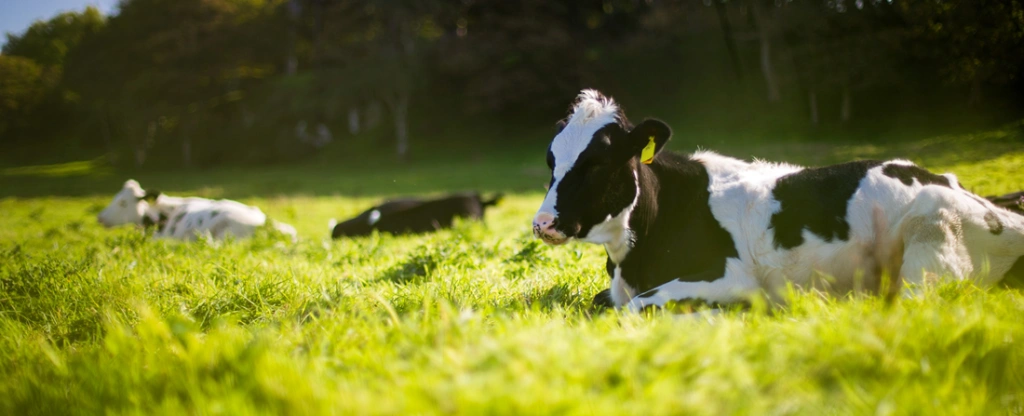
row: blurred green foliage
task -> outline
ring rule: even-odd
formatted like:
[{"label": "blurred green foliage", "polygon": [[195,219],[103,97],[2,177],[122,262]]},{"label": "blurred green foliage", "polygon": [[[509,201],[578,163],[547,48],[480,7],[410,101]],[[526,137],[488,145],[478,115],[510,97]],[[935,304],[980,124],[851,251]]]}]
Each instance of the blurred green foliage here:
[{"label": "blurred green foliage", "polygon": [[524,143],[550,135],[548,128],[580,88],[597,87],[619,98],[634,118],[657,116],[671,122],[678,135],[697,137],[712,135],[764,141],[880,137],[887,140],[902,131],[930,134],[957,129],[961,131],[1020,118],[1024,85],[1024,4],[1019,0],[956,1],[874,0],[793,0],[553,1],[325,0],[125,0],[115,15],[103,17],[94,8],[61,14],[8,38],[0,58],[0,141],[9,150],[0,157],[0,164],[51,163],[104,156],[115,167],[190,167],[306,161],[324,154],[371,150],[383,160],[410,161],[427,150],[479,139]]}]

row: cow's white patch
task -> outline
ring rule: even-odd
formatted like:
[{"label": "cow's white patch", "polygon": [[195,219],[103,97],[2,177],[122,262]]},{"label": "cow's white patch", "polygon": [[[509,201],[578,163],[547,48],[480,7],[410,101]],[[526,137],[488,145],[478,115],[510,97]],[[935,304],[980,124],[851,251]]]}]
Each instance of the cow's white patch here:
[{"label": "cow's white patch", "polygon": [[381,214],[379,210],[372,210],[369,216],[367,221],[369,225],[373,226],[374,225],[380,220],[381,216]]},{"label": "cow's white patch", "polygon": [[597,131],[608,124],[617,122],[616,118],[619,108],[612,98],[604,98],[597,91],[588,89],[581,92],[565,127],[553,140],[551,144],[551,151],[555,159],[553,175],[553,181],[541,206],[537,213],[549,213],[557,217],[558,213],[555,207],[557,200],[557,188],[566,173],[570,171],[575,164],[580,154],[587,148]]},{"label": "cow's white patch", "polygon": [[722,278],[708,282],[688,282],[673,280],[647,292],[641,294],[632,298],[627,306],[630,311],[638,312],[647,306],[654,306],[661,307],[672,301],[679,301],[687,299],[700,299],[705,301],[725,304],[743,300],[758,290],[760,286],[755,278],[750,274],[745,266],[737,259],[731,258],[726,260],[726,272]]},{"label": "cow's white patch", "polygon": [[623,305],[630,301],[636,294],[635,289],[628,285],[622,276],[622,272],[620,267],[616,267],[613,273],[613,277],[610,291],[610,295],[614,305],[619,306]]}]

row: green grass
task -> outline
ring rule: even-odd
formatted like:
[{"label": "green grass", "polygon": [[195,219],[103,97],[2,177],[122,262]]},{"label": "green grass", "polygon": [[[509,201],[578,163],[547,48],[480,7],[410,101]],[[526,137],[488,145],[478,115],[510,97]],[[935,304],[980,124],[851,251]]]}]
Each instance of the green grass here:
[{"label": "green grass", "polygon": [[[175,192],[237,198],[262,207],[271,217],[294,224],[302,237],[294,245],[266,231],[246,241],[179,243],[149,240],[133,229],[102,230],[93,219],[125,177],[104,172],[54,176],[29,170],[1,173],[0,231],[0,414],[244,414],[248,413],[349,414],[1016,414],[1024,413],[1024,295],[1013,289],[980,290],[969,285],[944,285],[890,304],[872,296],[840,299],[795,292],[786,307],[686,318],[589,312],[590,298],[607,285],[601,247],[580,244],[551,248],[532,240],[527,224],[542,197],[543,161],[527,149],[475,160],[442,159],[366,170],[323,166],[135,175],[147,186]],[[817,164],[859,157],[905,157],[958,173],[964,185],[986,195],[1024,189],[1024,143],[1016,126],[1004,130],[886,145],[769,145],[727,149],[726,153]],[[355,214],[383,195],[471,188],[512,193],[481,222],[461,222],[452,230],[406,238],[384,235],[337,241],[327,239],[327,219]]]}]

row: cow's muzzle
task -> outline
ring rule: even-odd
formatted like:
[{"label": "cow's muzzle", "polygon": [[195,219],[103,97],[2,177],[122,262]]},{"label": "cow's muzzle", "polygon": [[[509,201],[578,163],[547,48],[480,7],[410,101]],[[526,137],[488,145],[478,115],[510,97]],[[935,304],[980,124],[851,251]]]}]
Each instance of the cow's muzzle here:
[{"label": "cow's muzzle", "polygon": [[542,212],[537,214],[533,221],[533,230],[534,236],[540,239],[545,243],[551,245],[560,245],[566,243],[569,239],[566,235],[555,228],[557,220],[553,214]]}]

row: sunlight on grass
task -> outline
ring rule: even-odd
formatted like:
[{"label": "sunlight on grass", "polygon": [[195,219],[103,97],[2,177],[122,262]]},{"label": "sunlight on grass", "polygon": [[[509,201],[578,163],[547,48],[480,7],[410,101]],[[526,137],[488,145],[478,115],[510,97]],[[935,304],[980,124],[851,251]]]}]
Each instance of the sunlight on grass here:
[{"label": "sunlight on grass", "polygon": [[[982,290],[968,284],[948,284],[926,290],[923,297],[890,302],[874,297],[831,298],[813,293],[793,293],[785,307],[682,317],[591,312],[591,297],[608,285],[602,248],[592,245],[545,246],[530,236],[529,219],[543,197],[534,177],[521,179],[531,192],[510,195],[481,222],[461,221],[451,230],[416,236],[377,235],[330,241],[327,220],[352,216],[378,200],[377,196],[293,195],[244,196],[240,199],[297,228],[301,239],[293,245],[265,230],[245,241],[179,243],[151,240],[133,228],[102,229],[94,219],[110,196],[0,199],[0,378],[0,414],[85,414],[108,413],[173,414],[697,414],[1017,414],[1024,406],[1024,295],[1013,289]],[[984,194],[1023,189],[1024,151],[1009,136],[991,137],[979,141],[918,143],[912,156],[958,173],[963,183]],[[896,146],[843,148],[828,154],[804,147],[785,150],[792,158],[838,158],[906,152]],[[299,171],[279,183],[345,183],[365,178]],[[234,191],[231,187],[196,181],[193,189],[211,197]],[[237,180],[259,190],[263,176],[236,171]],[[476,176],[501,175],[524,168],[511,163]],[[446,186],[465,183],[455,176],[423,177]],[[154,184],[176,183],[177,174],[153,174]]]},{"label": "sunlight on grass", "polygon": [[111,168],[104,158],[91,160],[70,162],[58,164],[14,167],[0,169],[0,176],[26,176],[49,177],[88,176],[108,175],[112,173]]}]

